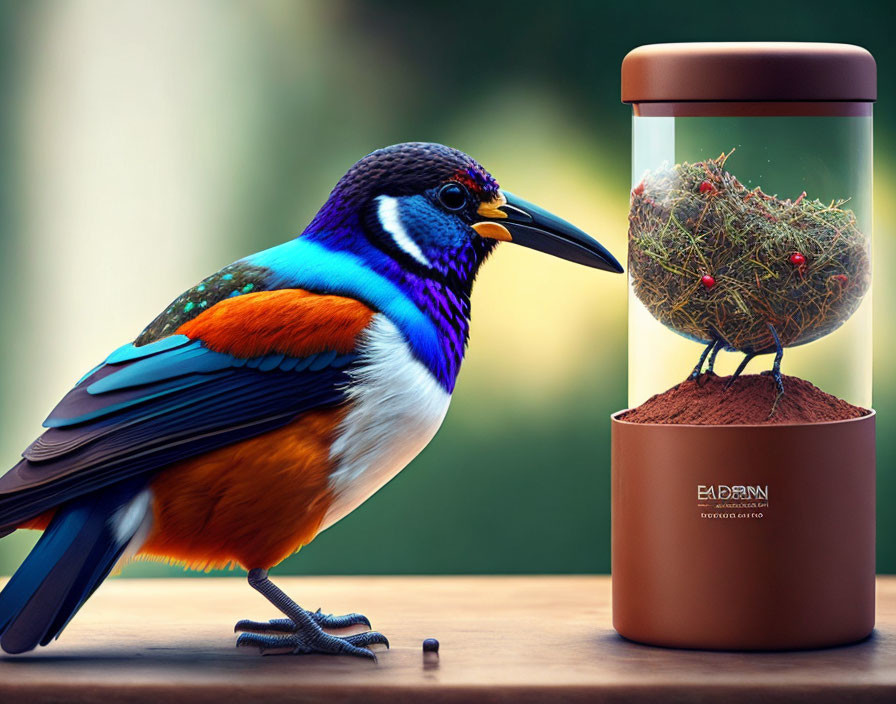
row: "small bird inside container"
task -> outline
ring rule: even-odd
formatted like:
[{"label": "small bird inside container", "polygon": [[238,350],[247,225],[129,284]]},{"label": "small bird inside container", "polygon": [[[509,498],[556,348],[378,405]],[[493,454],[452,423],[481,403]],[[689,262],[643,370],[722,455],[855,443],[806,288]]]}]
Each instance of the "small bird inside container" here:
[{"label": "small bird inside container", "polygon": [[723,168],[730,153],[703,162],[678,164],[648,173],[632,191],[629,234],[629,268],[635,294],[655,318],[676,332],[706,346],[689,378],[698,379],[704,368],[711,374],[719,350],[740,351],[745,356],[728,383],[737,379],[753,356],[775,353],[771,373],[780,396],[785,392],[780,366],[784,348],[812,342],[836,330],[857,310],[870,284],[870,254],[867,240],[857,228],[855,214],[844,207],[846,201],[823,203],[802,193],[793,200],[782,200],[757,188],[750,190]]}]

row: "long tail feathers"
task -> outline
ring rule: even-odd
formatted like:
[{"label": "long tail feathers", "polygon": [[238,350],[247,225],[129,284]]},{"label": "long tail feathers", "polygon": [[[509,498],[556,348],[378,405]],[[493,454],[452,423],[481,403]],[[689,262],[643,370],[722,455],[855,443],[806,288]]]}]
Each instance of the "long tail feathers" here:
[{"label": "long tail feathers", "polygon": [[135,502],[142,487],[119,485],[60,507],[41,538],[0,594],[0,647],[8,653],[20,653],[48,643],[60,633],[81,606],[111,571],[139,527],[142,516],[122,518],[122,514]]}]

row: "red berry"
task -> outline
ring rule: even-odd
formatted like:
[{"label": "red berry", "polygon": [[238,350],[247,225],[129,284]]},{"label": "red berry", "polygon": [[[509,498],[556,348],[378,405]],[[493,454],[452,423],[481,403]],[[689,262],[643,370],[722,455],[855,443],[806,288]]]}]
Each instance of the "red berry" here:
[{"label": "red berry", "polygon": [[644,185],[643,181],[637,185],[633,191],[634,195],[639,195],[643,194],[644,190]]},{"label": "red berry", "polygon": [[699,187],[700,194],[707,193],[714,193],[716,190],[715,186],[708,181],[702,181]]},{"label": "red berry", "polygon": [[715,278],[709,275],[704,275],[701,279],[702,285],[708,290],[715,286]]},{"label": "red berry", "polygon": [[794,252],[789,259],[790,263],[797,267],[803,267],[806,263],[806,258],[802,253],[798,252]]},{"label": "red berry", "polygon": [[832,278],[840,282],[841,284],[846,285],[848,282],[848,278],[846,275],[842,274],[837,274],[839,275],[834,275]]}]

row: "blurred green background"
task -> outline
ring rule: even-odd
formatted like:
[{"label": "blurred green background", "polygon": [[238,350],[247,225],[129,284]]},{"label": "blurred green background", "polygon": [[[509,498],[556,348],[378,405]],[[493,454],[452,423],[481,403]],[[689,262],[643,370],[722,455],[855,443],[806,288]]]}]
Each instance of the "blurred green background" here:
[{"label": "blurred green background", "polygon": [[[45,414],[83,372],[138,331],[179,292],[233,259],[284,240],[304,227],[343,171],[365,152],[407,139],[445,142],[473,154],[508,188],[574,221],[624,257],[630,162],[630,109],[619,102],[619,65],[626,52],[641,43],[701,40],[804,40],[860,43],[877,56],[880,88],[875,134],[875,406],[879,413],[879,569],[896,573],[896,419],[896,374],[890,356],[896,335],[891,307],[896,289],[893,191],[896,181],[892,9],[884,2],[742,3],[449,2],[174,2],[82,0],[71,2],[1,2],[0,15],[0,453],[5,468],[34,437]],[[485,267],[474,292],[472,346],[444,427],[427,450],[374,498],[278,568],[277,573],[524,573],[607,572],[609,568],[609,413],[626,405],[625,281],[505,245]],[[12,571],[35,536],[22,531],[0,542],[0,575]],[[124,576],[184,574],[178,567],[137,562]]]}]

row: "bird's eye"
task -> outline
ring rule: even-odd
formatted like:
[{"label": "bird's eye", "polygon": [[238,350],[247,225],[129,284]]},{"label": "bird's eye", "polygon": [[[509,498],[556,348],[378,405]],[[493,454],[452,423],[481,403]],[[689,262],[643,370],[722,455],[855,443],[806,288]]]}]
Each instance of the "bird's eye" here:
[{"label": "bird's eye", "polygon": [[467,193],[463,186],[453,182],[442,186],[438,193],[438,198],[440,202],[447,210],[456,212],[465,208],[467,204]]}]

